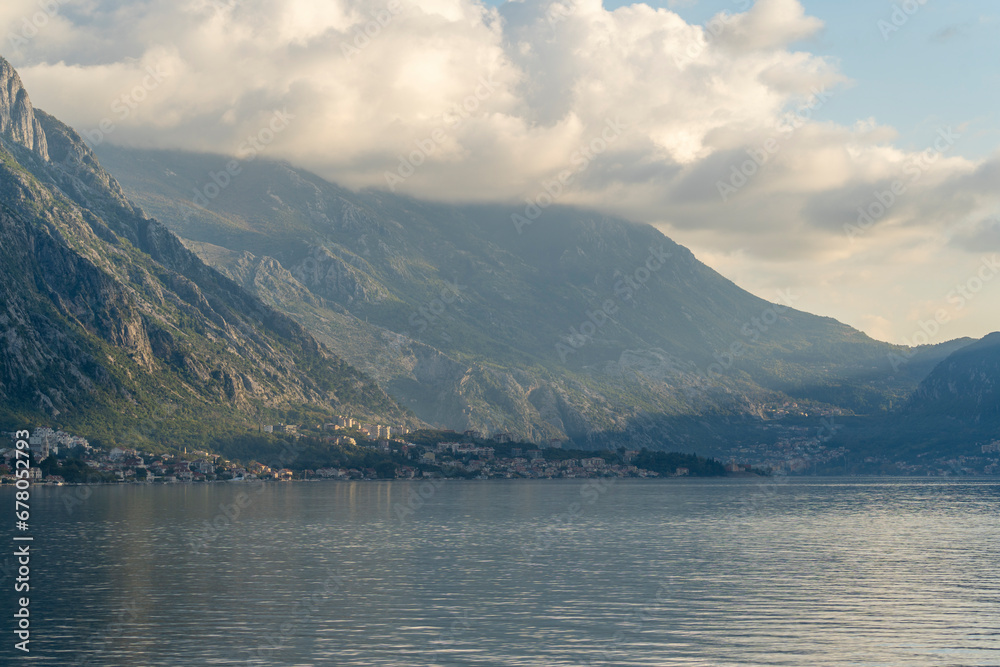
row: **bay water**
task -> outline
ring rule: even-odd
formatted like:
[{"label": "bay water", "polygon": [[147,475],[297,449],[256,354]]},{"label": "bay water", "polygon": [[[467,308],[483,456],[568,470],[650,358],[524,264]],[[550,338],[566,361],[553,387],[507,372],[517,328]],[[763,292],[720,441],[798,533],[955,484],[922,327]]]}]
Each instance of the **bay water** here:
[{"label": "bay water", "polygon": [[[632,480],[237,483],[102,487],[39,487],[32,490],[31,654],[15,651],[11,613],[7,613],[0,663],[49,665],[481,665],[486,666],[673,665],[1000,666],[1000,480],[750,478],[708,480]],[[11,547],[0,561],[4,609],[14,611]],[[13,527],[13,492],[4,488],[0,498],[8,498]]]}]

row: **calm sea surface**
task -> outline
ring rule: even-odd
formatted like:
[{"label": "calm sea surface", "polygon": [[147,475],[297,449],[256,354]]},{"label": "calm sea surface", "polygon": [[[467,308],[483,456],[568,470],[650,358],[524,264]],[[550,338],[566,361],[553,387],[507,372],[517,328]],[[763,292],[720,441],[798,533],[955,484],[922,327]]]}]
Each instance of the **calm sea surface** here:
[{"label": "calm sea surface", "polygon": [[[152,665],[743,665],[1000,666],[1000,483],[995,481],[811,479],[597,482],[593,481],[314,483],[39,488],[32,490],[32,654],[25,659],[13,651],[10,557],[0,561],[4,592],[2,664],[147,666]],[[3,540],[12,545],[13,495],[4,489]]]}]

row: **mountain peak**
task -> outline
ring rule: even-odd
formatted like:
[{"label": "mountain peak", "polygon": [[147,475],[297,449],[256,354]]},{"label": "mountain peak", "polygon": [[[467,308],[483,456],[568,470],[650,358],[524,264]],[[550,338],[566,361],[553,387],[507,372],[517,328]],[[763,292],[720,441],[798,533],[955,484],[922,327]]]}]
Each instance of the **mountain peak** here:
[{"label": "mountain peak", "polygon": [[48,160],[48,148],[45,134],[34,112],[32,104],[16,70],[2,57],[0,57],[0,135],[33,152],[44,160]]},{"label": "mountain peak", "polygon": [[988,334],[974,344],[978,347],[987,347],[1000,345],[1000,331],[996,331]]}]

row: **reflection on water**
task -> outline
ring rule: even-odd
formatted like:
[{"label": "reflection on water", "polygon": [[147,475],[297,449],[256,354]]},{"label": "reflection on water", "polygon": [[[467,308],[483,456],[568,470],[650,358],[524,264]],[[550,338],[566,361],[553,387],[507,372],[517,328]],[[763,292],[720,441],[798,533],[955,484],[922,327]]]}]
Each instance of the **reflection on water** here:
[{"label": "reflection on water", "polygon": [[[802,480],[777,483],[743,480],[644,482],[516,482],[231,484],[98,488],[81,504],[66,501],[73,488],[36,488],[33,493],[34,557],[32,564],[32,656],[24,664],[61,665],[713,665],[1000,665],[999,485],[986,481]],[[13,656],[12,641],[5,641],[0,656]]]}]

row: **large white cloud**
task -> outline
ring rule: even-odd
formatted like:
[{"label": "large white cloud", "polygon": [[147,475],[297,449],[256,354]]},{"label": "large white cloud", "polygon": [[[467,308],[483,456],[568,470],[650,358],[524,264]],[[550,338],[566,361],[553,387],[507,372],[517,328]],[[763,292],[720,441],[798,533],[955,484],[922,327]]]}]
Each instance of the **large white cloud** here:
[{"label": "large white cloud", "polygon": [[[513,1],[496,10],[468,0],[147,0],[122,4],[108,0],[7,0],[0,9],[0,35],[7,34],[4,54],[20,70],[36,105],[61,117],[95,141],[238,153],[241,143],[267,126],[277,109],[294,117],[266,148],[266,155],[291,160],[349,187],[386,187],[427,198],[521,201],[536,197],[563,172],[571,181],[558,201],[589,205],[658,225],[727,275],[767,298],[773,287],[790,287],[802,293],[801,307],[835,316],[885,338],[907,338],[964,272],[973,271],[990,242],[999,251],[995,214],[997,160],[964,160],[952,144],[962,127],[927,136],[928,152],[908,152],[894,146],[894,130],[865,119],[850,127],[812,121],[813,113],[849,81],[832,62],[789,46],[819,32],[823,22],[806,14],[798,0],[760,0],[741,14],[721,14],[704,26],[691,25],[671,11],[638,4],[607,12],[597,0]],[[944,337],[990,331],[997,298],[987,289],[940,334]],[[869,223],[858,210],[880,213],[877,204],[898,180],[892,203]]]}]

